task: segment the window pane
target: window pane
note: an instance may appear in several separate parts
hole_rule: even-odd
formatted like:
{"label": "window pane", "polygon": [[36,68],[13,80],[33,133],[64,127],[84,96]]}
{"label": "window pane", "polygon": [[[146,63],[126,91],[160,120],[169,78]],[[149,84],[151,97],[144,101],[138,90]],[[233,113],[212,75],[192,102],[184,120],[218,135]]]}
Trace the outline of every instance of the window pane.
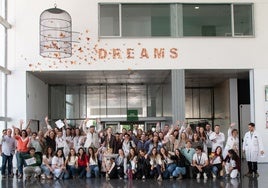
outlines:
{"label": "window pane", "polygon": [[219,4],[215,5],[209,4],[211,5],[205,4],[184,4],[183,7],[183,35],[186,36],[229,36],[231,33],[231,9],[230,5]]}
{"label": "window pane", "polygon": [[200,89],[200,113],[201,117],[199,118],[212,118],[212,93],[211,89]]}
{"label": "window pane", "polygon": [[146,86],[144,85],[128,85],[127,88],[127,99],[128,109],[134,109],[138,110],[138,116],[141,117],[146,117],[147,115],[147,109],[146,90]]}
{"label": "window pane", "polygon": [[152,5],[146,4],[125,4],[123,5],[122,6],[122,36],[170,36],[170,5],[166,4],[156,4]]}
{"label": "window pane", "polygon": [[107,86],[107,108],[108,112],[107,117],[126,117],[127,112],[126,107],[126,86],[124,85],[110,85],[112,86]]}
{"label": "window pane", "polygon": [[149,85],[148,88],[148,93],[147,110],[147,116],[150,117],[161,117],[163,113],[163,96],[162,92],[163,88],[162,85]]}
{"label": "window pane", "polygon": [[238,36],[245,35],[253,35],[252,17],[252,6],[250,5],[234,5],[234,27],[235,35],[240,35]]}
{"label": "window pane", "polygon": [[87,89],[87,117],[94,118],[106,117],[106,86],[88,86]]}
{"label": "window pane", "polygon": [[100,36],[119,36],[119,5],[100,5]]}
{"label": "window pane", "polygon": [[66,118],[69,119],[74,119],[85,118],[86,116],[86,86],[67,86],[66,89]]}
{"label": "window pane", "polygon": [[65,109],[65,86],[51,86],[50,89],[50,105],[51,115],[51,119],[57,120],[58,119],[62,119],[66,118]]}
{"label": "window pane", "polygon": [[2,132],[5,128],[5,122],[4,121],[0,121],[0,132],[2,136]]}
{"label": "window pane", "polygon": [[5,66],[5,30],[4,26],[0,24],[0,66],[6,67]]}
{"label": "window pane", "polygon": [[4,19],[5,17],[5,6],[6,0],[0,0],[0,17],[1,15]]}
{"label": "window pane", "polygon": [[4,82],[5,78],[5,74],[1,72],[0,73],[0,116],[3,116],[4,117],[5,99],[4,95],[5,91],[5,84]]}

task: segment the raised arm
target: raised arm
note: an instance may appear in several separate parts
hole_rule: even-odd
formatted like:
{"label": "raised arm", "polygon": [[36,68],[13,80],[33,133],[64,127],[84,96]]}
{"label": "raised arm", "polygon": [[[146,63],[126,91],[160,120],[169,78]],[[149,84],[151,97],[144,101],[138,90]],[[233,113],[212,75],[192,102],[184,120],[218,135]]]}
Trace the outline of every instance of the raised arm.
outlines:
{"label": "raised arm", "polygon": [[51,125],[49,123],[48,116],[45,117],[45,122],[47,126],[47,129],[50,130],[52,129]]}

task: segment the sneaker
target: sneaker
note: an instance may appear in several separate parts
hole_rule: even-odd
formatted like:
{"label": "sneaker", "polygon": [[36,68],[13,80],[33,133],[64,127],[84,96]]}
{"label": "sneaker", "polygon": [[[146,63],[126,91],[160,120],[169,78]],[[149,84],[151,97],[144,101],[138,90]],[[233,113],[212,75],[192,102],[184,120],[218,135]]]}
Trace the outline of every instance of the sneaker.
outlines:
{"label": "sneaker", "polygon": [[173,179],[173,176],[170,176],[169,179]]}
{"label": "sneaker", "polygon": [[12,172],[10,175],[9,173],[9,178],[13,178],[14,176],[14,174]]}
{"label": "sneaker", "polygon": [[157,179],[157,181],[162,181],[162,178],[160,174]]}
{"label": "sneaker", "polygon": [[30,181],[31,177],[32,176],[27,176],[25,180],[28,181]]}
{"label": "sneaker", "polygon": [[203,176],[205,180],[208,179],[207,174],[205,173],[203,173]]}
{"label": "sneaker", "polygon": [[200,179],[200,175],[201,177],[200,173],[197,173],[196,179]]}
{"label": "sneaker", "polygon": [[42,174],[41,177],[41,179],[45,180],[46,179],[46,175],[44,174]]}
{"label": "sneaker", "polygon": [[2,178],[6,178],[6,175],[2,175]]}
{"label": "sneaker", "polygon": [[23,177],[22,173],[21,175],[20,173],[18,176],[18,179],[22,179]]}
{"label": "sneaker", "polygon": [[253,177],[252,173],[247,172],[249,173],[245,174],[246,177]]}
{"label": "sneaker", "polygon": [[212,175],[213,179],[216,179],[217,177],[213,172]]}
{"label": "sneaker", "polygon": [[182,174],[179,174],[178,178],[176,179],[178,180],[182,180],[183,178]]}
{"label": "sneaker", "polygon": [[254,172],[254,177],[258,178],[259,177],[259,173],[257,171],[255,174]]}
{"label": "sneaker", "polygon": [[147,179],[146,178],[143,174],[142,179],[143,180]]}

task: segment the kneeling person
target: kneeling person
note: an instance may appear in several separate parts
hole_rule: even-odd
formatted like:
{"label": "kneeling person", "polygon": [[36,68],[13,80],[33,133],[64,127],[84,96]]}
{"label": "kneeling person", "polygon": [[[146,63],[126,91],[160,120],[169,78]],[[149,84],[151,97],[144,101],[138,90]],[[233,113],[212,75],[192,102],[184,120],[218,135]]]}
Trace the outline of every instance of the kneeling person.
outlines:
{"label": "kneeling person", "polygon": [[28,180],[30,179],[33,174],[34,176],[35,177],[39,177],[41,174],[41,170],[40,166],[41,164],[41,160],[40,155],[36,154],[35,152],[35,148],[33,147],[29,149],[29,154],[24,155],[23,157],[25,161],[26,166],[23,169],[23,173],[25,174],[26,178],[26,180]]}

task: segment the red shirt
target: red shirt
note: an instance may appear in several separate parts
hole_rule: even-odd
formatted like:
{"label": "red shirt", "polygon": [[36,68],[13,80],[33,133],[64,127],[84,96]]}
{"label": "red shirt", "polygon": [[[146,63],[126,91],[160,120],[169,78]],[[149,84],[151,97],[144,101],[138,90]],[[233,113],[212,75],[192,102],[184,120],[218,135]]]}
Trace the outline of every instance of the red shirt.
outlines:
{"label": "red shirt", "polygon": [[29,141],[29,137],[27,137],[24,139],[20,136],[16,135],[15,138],[17,141],[17,151],[22,152],[28,152],[28,148],[27,146]]}
{"label": "red shirt", "polygon": [[79,156],[78,157],[78,167],[87,167],[88,163],[88,158],[85,154],[83,155],[81,156],[83,157]]}

